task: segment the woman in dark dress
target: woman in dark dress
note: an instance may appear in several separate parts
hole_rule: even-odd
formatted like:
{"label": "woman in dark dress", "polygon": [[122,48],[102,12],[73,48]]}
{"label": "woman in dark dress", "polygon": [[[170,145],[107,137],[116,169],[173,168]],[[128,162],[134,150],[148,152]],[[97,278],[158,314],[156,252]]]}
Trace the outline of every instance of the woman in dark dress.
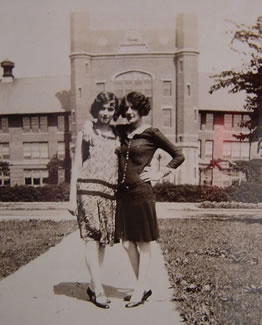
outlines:
{"label": "woman in dark dress", "polygon": [[[125,300],[131,300],[126,304],[126,308],[135,307],[143,303],[153,293],[145,285],[150,267],[151,255],[151,242],[157,240],[159,236],[159,232],[155,207],[155,202],[152,187],[150,181],[158,181],[163,177],[170,173],[172,168],[177,168],[185,160],[181,150],[172,143],[157,129],[143,123],[143,116],[147,115],[151,109],[149,99],[142,94],[137,92],[131,92],[122,99],[119,109],[121,116],[127,119],[128,123],[122,131],[120,136],[121,146],[118,152],[119,162],[119,171],[118,210],[116,220],[116,237],[122,240],[123,246],[127,252],[132,267],[135,273],[137,280],[132,296],[125,297]],[[167,167],[158,172],[154,172],[149,167],[156,149],[161,149],[169,153],[172,158]]]}

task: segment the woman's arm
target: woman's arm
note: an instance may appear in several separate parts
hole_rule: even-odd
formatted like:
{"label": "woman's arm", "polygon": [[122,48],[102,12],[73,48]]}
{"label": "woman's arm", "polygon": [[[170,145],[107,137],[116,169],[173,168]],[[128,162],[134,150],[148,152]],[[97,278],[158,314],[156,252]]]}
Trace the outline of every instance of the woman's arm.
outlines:
{"label": "woman's arm", "polygon": [[79,174],[82,164],[82,146],[83,132],[79,132],[77,136],[75,150],[71,171],[70,191],[70,209],[74,212],[77,206],[77,199],[76,201],[77,190],[76,185]]}
{"label": "woman's arm", "polygon": [[172,160],[165,167],[161,167],[160,171],[156,171],[154,170],[150,167],[145,167],[143,171],[140,175],[140,177],[143,181],[147,182],[148,181],[159,181],[164,177],[168,175],[172,172],[172,169],[176,168],[182,164],[185,158],[183,154],[181,149],[174,145],[159,129],[156,128],[152,130],[153,134],[153,140],[157,148],[161,149],[168,153],[172,156]]}
{"label": "woman's arm", "polygon": [[156,128],[153,132],[153,136],[156,147],[161,149],[168,153],[169,153],[172,158],[172,160],[166,165],[167,169],[170,168],[176,168],[178,167],[184,162],[185,158],[182,152],[182,149],[174,145],[160,130]]}

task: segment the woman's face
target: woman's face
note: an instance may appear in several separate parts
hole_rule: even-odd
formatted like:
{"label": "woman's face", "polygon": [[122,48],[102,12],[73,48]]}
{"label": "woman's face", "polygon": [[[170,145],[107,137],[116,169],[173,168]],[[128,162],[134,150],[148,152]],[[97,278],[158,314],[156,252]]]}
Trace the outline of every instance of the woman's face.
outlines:
{"label": "woman's face", "polygon": [[132,104],[126,101],[126,107],[125,116],[128,121],[130,124],[134,124],[140,121],[141,119],[141,117],[137,109],[132,108]]}
{"label": "woman's face", "polygon": [[115,111],[115,100],[111,100],[111,101],[103,105],[101,109],[99,110],[98,115],[98,121],[102,124],[109,124],[111,121],[114,115]]}

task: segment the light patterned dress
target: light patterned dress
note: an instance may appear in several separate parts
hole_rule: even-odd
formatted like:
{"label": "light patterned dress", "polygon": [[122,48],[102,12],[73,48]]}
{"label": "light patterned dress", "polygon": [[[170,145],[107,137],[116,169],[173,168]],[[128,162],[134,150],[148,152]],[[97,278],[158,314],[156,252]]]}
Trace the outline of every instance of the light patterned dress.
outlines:
{"label": "light patterned dress", "polygon": [[98,241],[103,245],[113,245],[114,241],[115,225],[116,199],[115,195],[116,191],[118,174],[118,160],[115,151],[119,144],[117,136],[104,136],[93,128],[93,124],[89,122],[85,124],[82,133],[82,165],[80,173],[78,173],[77,186],[77,205],[78,211],[77,215],[81,238],[86,239],[90,238]]}

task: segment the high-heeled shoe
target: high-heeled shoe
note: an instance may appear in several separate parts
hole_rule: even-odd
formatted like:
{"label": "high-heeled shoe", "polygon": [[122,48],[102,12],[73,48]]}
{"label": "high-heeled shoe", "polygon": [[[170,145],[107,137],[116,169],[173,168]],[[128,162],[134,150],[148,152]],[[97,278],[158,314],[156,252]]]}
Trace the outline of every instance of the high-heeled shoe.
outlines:
{"label": "high-heeled shoe", "polygon": [[107,309],[109,308],[108,301],[107,299],[105,303],[104,303],[97,301],[97,298],[104,296],[104,293],[100,293],[96,295],[95,292],[88,287],[87,289],[87,293],[89,297],[91,302],[93,303],[98,307],[102,308]]}
{"label": "high-heeled shoe", "polygon": [[151,297],[152,292],[151,288],[150,290],[144,292],[144,293],[140,301],[134,302],[131,301],[124,306],[127,308],[131,308],[136,307],[142,304],[144,304],[144,303],[147,299],[150,295]]}
{"label": "high-heeled shoe", "polygon": [[[145,291],[143,295],[142,300],[146,301],[152,294],[152,290],[150,289],[146,291]],[[125,301],[130,301],[131,299],[131,295],[127,295],[122,299]]]}

